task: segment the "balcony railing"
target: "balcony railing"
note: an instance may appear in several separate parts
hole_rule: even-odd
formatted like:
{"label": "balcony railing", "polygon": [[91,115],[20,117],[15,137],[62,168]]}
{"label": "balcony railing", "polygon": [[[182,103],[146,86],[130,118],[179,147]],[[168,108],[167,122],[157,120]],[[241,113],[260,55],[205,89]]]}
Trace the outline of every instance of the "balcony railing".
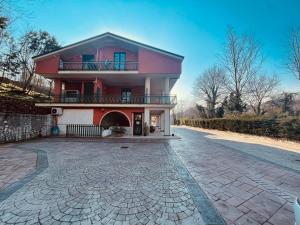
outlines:
{"label": "balcony railing", "polygon": [[80,71],[137,71],[138,69],[138,62],[134,61],[117,62],[113,61],[105,61],[85,62],[69,62],[61,61],[59,66],[59,70]]}
{"label": "balcony railing", "polygon": [[121,96],[114,96],[108,95],[110,96],[92,96],[80,95],[76,96],[56,95],[57,96],[52,96],[49,100],[50,103],[58,103],[79,104],[169,104],[173,105],[177,103],[177,100],[176,95],[168,95],[162,96],[158,95],[142,96],[135,96],[125,97],[125,98]]}

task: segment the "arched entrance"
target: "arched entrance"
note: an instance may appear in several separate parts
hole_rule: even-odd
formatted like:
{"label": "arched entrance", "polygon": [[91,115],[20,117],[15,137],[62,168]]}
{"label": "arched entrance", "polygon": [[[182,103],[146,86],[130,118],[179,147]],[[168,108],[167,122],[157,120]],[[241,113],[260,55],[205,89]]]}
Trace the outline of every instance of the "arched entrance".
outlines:
{"label": "arched entrance", "polygon": [[104,115],[103,116],[101,122],[100,120],[100,125],[107,129],[112,126],[119,126],[126,127],[130,127],[130,122],[128,118],[124,113],[117,111],[113,111],[109,112]]}

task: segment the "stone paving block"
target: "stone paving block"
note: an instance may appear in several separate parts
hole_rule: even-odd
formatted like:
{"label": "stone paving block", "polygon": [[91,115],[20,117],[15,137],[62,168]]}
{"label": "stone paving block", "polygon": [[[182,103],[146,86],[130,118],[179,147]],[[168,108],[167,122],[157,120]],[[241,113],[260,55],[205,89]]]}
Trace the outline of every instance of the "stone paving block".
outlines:
{"label": "stone paving block", "polygon": [[234,221],[236,220],[243,215],[244,215],[244,213],[238,209],[228,204],[226,204],[226,202],[219,200],[218,202],[217,200],[216,204],[215,204],[217,208],[224,217],[232,221]]}
{"label": "stone paving block", "polygon": [[277,213],[272,216],[268,221],[274,225],[290,224],[294,224],[295,222],[294,218],[293,217],[294,214],[290,211],[285,208],[280,208]]}
{"label": "stone paving block", "polygon": [[[196,224],[203,224],[200,214],[191,197],[181,174],[178,173],[177,164],[170,157],[164,142],[156,143],[127,143],[130,147],[125,150],[120,148],[123,143],[87,142],[83,143],[69,141],[59,142],[26,143],[24,148],[43,148],[48,154],[49,167],[43,173],[39,174],[8,198],[0,203],[0,224],[10,222],[14,223],[18,221],[25,224],[30,222],[46,224],[118,224],[122,225],[153,224],[188,224],[192,222]],[[24,212],[29,214],[23,217]]]}

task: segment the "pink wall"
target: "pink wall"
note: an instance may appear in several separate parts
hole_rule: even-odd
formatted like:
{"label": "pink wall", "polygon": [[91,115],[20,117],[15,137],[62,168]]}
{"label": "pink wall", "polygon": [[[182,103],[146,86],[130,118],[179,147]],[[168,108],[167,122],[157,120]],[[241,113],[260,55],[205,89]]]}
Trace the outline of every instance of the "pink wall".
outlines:
{"label": "pink wall", "polygon": [[144,73],[157,73],[162,74],[160,73],[173,74],[180,74],[181,72],[181,60],[170,57],[167,56],[153,51],[148,50],[144,48],[140,48],[139,51],[139,72],[143,74]]}
{"label": "pink wall", "polygon": [[[97,87],[99,87],[101,92],[101,95],[109,95],[120,96],[121,94],[122,89],[128,88],[132,90],[132,95],[139,96],[143,96],[144,94],[144,86],[125,87],[119,86],[108,86],[103,83],[101,79],[98,78],[94,84],[94,94],[96,94]],[[54,79],[54,85],[53,94],[55,95],[59,95],[61,94],[61,90],[62,82],[64,82],[65,88],[65,90],[79,90],[83,95],[84,93],[84,82],[89,82],[94,81],[96,80],[85,80],[75,79],[80,82],[72,83],[65,80],[66,79],[62,80],[58,78]]]}
{"label": "pink wall", "polygon": [[65,82],[65,90],[77,90],[81,91],[81,86],[82,86],[81,82],[79,83],[71,83]]}
{"label": "pink wall", "polygon": [[57,74],[59,65],[59,56],[52,56],[50,57],[36,61],[36,65],[35,72],[38,74]]}
{"label": "pink wall", "polygon": [[[144,74],[152,74],[150,73],[159,74],[181,74],[181,64],[182,60],[178,59],[168,56],[140,47],[138,53],[133,52],[126,50],[122,48],[101,48],[97,50],[95,49],[89,49],[83,50],[81,54],[77,54],[73,56],[63,57],[63,60],[68,61],[82,61],[82,54],[90,54],[94,54],[97,61],[112,60],[114,59],[114,52],[126,52],[126,61],[139,61],[139,73]],[[41,74],[58,74],[59,58],[61,56],[51,56],[36,62],[36,73]]]}
{"label": "pink wall", "polygon": [[108,60],[113,61],[114,59],[114,52],[126,52],[126,60],[129,61],[137,61],[138,59],[138,54],[134,52],[132,52],[122,48],[111,48],[105,47],[107,48],[92,49],[87,49],[78,54],[71,56],[66,57],[62,57],[63,61],[80,62],[82,61],[82,54],[90,54],[95,56],[95,60],[98,61],[103,61]]}
{"label": "pink wall", "polygon": [[113,95],[117,96],[122,94],[121,93],[122,89],[127,89],[125,88],[131,89],[132,93],[132,95],[138,96],[140,95],[144,95],[144,88],[143,86],[129,87],[130,88],[126,87],[112,87],[106,86],[105,93],[107,95]]}
{"label": "pink wall", "polygon": [[138,54],[134,52],[132,52],[122,48],[102,48],[98,50],[100,50],[99,59],[101,61],[110,60],[114,60],[114,52],[126,52],[126,61],[137,61],[138,59]]}

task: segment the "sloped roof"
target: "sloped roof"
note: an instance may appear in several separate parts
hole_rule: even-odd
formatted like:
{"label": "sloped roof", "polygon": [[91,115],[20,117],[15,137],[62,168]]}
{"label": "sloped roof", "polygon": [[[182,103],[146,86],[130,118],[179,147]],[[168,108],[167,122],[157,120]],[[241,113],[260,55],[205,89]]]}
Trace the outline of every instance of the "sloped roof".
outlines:
{"label": "sloped roof", "polygon": [[179,55],[171,52],[160,49],[149,45],[132,40],[115,34],[108,32],[101,34],[84,40],[68,45],[65,46],[53,51],[43,54],[35,56],[32,58],[35,60],[49,56],[63,51],[80,45],[91,42],[97,40],[107,37],[111,37],[125,42],[130,43],[134,45],[138,46],[167,55],[175,58],[183,60],[184,56]]}

